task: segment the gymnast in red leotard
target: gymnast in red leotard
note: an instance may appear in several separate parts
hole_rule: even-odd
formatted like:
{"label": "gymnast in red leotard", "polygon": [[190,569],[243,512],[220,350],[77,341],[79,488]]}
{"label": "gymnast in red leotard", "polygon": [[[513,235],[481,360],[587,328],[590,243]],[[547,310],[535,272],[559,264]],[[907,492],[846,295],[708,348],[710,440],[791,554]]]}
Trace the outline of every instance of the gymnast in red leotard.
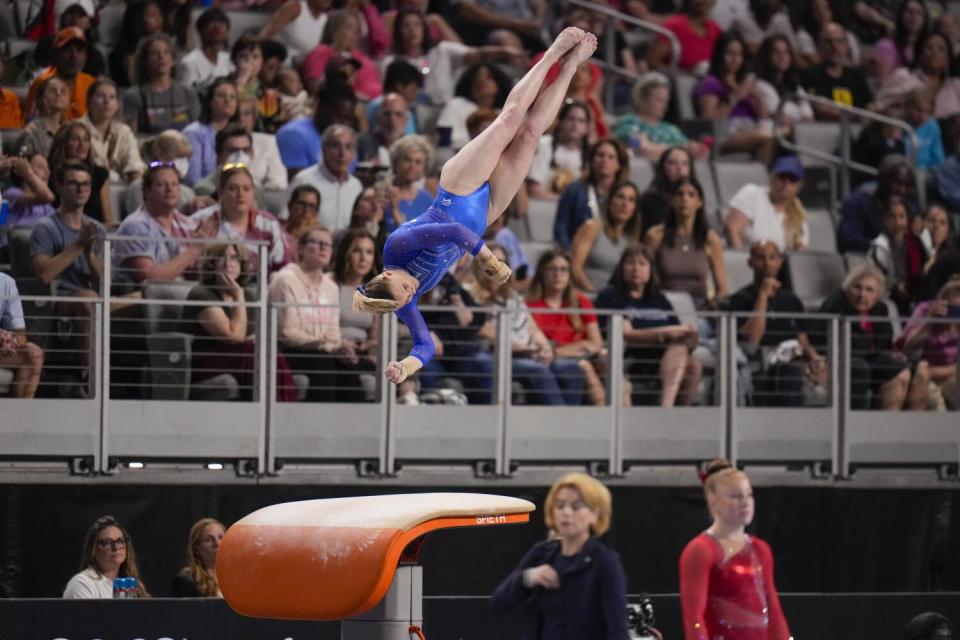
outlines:
{"label": "gymnast in red leotard", "polygon": [[725,460],[719,459],[710,463],[702,477],[706,499],[713,519],[712,525],[688,543],[680,557],[680,592],[685,636],[686,640],[792,640],[780,603],[774,580],[773,559],[769,545],[759,538],[746,534],[744,529],[752,520],[754,512],[753,492],[748,477]]}

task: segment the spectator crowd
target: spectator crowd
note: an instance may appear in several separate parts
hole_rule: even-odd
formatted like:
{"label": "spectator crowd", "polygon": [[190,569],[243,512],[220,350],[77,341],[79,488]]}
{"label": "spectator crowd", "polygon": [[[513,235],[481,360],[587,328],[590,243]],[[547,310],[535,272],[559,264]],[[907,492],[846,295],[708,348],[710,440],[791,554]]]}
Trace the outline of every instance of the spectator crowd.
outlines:
{"label": "spectator crowd", "polygon": [[[21,29],[22,52],[0,63],[1,196],[0,260],[12,275],[0,274],[0,367],[14,371],[10,394],[27,399],[67,379],[73,394],[89,394],[93,301],[107,288],[118,303],[112,319],[143,328],[143,307],[122,301],[146,296],[149,284],[180,283],[188,289],[177,322],[194,343],[192,364],[198,380],[227,370],[248,398],[253,387],[258,320],[247,306],[262,291],[278,309],[277,400],[362,401],[374,398],[381,321],[350,310],[351,292],[378,272],[385,237],[431,205],[441,164],[494,119],[512,84],[565,25],[596,32],[624,74],[603,72],[600,59],[582,64],[552,130],[541,139],[528,178],[509,209],[510,223],[491,226],[485,239],[515,270],[506,288],[492,291],[467,261],[457,266],[425,302],[444,308],[428,314],[439,358],[399,391],[405,402],[449,386],[470,403],[491,402],[497,329],[488,305],[507,307],[516,398],[531,404],[605,404],[610,381],[606,309],[624,311],[624,403],[669,406],[702,402],[719,341],[715,311],[737,312],[738,362],[745,381],[742,400],[759,406],[807,404],[827,383],[827,327],[802,317],[807,310],[850,316],[854,407],[890,409],[956,408],[957,360],[960,259],[956,224],[960,209],[960,22],[937,0],[783,3],[779,0],[604,1],[600,3],[668,29],[674,41],[574,5],[532,0],[225,0],[201,7],[188,0],[48,1]],[[854,172],[851,192],[819,213],[809,203],[824,196],[805,161],[783,147],[805,124],[850,119],[852,157],[877,169],[877,176]],[[791,257],[801,253],[832,254],[849,266],[845,279],[816,300],[792,290]],[[20,294],[57,294],[56,331],[30,331]],[[717,196],[715,170],[729,162],[762,163],[766,173]],[[52,367],[48,332],[72,342],[73,359]],[[127,351],[146,351],[144,336],[126,330]],[[888,116],[882,121],[843,111],[849,107]],[[827,220],[834,243],[813,232]],[[532,238],[538,225],[551,229],[549,238]],[[112,241],[109,270],[104,263],[107,238]]]}

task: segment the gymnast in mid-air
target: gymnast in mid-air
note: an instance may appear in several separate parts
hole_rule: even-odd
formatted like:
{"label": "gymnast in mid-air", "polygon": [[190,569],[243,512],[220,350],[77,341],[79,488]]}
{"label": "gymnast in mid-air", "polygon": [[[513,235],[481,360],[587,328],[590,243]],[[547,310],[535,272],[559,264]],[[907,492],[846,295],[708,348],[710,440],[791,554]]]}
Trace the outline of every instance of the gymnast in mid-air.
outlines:
{"label": "gymnast in mid-air", "polygon": [[[481,239],[486,227],[504,212],[527,176],[541,136],[554,121],[564,100],[568,86],[579,65],[591,57],[597,46],[596,36],[577,28],[567,28],[556,38],[543,57],[513,87],[499,115],[484,131],[465,146],[443,166],[436,199],[424,213],[403,224],[387,238],[383,252],[384,271],[355,291],[353,307],[356,312],[395,313],[411,332],[413,345],[410,355],[399,361],[390,362],[384,373],[390,381],[398,384],[423,367],[434,356],[434,344],[424,319],[417,306],[420,297],[436,286],[448,269],[468,251],[479,261],[485,274],[499,284],[505,283],[511,275],[511,269],[495,257]],[[555,63],[560,63],[559,75],[553,83],[541,91],[548,72]]]}

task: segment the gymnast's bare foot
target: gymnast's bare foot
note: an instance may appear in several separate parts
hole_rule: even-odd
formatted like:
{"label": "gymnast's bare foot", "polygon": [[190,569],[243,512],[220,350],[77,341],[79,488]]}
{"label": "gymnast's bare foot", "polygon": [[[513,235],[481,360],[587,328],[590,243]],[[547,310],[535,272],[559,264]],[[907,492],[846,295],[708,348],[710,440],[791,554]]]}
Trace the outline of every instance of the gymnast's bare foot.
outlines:
{"label": "gymnast's bare foot", "polygon": [[561,32],[550,46],[545,55],[558,59],[576,46],[586,34],[583,30],[575,27],[567,27]]}
{"label": "gymnast's bare foot", "polygon": [[567,56],[567,60],[578,65],[590,59],[597,48],[597,37],[591,33],[585,33],[582,39],[578,42],[576,46]]}

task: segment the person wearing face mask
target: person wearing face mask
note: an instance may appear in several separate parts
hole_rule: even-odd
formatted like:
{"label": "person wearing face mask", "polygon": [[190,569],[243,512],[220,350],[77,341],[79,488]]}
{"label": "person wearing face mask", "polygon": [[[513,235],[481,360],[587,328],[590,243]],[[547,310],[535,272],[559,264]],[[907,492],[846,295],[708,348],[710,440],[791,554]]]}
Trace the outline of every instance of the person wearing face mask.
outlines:
{"label": "person wearing face mask", "polygon": [[[252,134],[240,124],[234,124],[226,127],[217,133],[215,140],[216,162],[215,168],[201,180],[194,185],[194,190],[197,195],[215,198],[220,180],[221,168],[228,164],[246,166],[254,176],[254,151]],[[259,181],[254,180],[254,191],[257,207],[263,210],[266,206],[267,200]]]}
{"label": "person wearing face mask", "polygon": [[91,85],[87,94],[88,112],[79,121],[87,127],[91,137],[92,159],[95,164],[109,168],[111,182],[131,182],[140,178],[146,166],[141,158],[136,138],[129,126],[116,118],[120,107],[117,85],[110,79],[101,77]]}
{"label": "person wearing face mask", "polygon": [[522,605],[524,617],[523,640],[551,640],[557,638],[576,638],[580,640],[625,640],[629,638],[626,607],[626,578],[618,554],[598,540],[610,527],[612,508],[610,492],[601,482],[583,473],[575,472],[564,475],[552,485],[545,501],[544,515],[549,534],[548,540],[536,544],[520,561],[518,565],[498,586],[491,597],[491,609],[498,614]]}
{"label": "person wearing face mask", "polygon": [[727,460],[718,458],[710,462],[701,476],[705,496],[713,521],[709,528],[689,542],[680,556],[679,565],[680,592],[685,640],[793,640],[781,607],[774,577],[773,555],[769,545],[759,538],[744,532],[754,517],[754,499],[751,484],[746,474],[732,466]]}
{"label": "person wearing face mask", "polygon": [[[188,140],[177,130],[169,129],[143,142],[143,157],[146,162],[171,163],[181,180],[189,168],[189,161],[192,154],[192,148]],[[188,215],[199,209],[212,205],[214,202],[211,196],[197,196],[191,187],[181,184],[177,209]],[[143,205],[142,177],[131,182],[126,192],[123,210],[127,212],[134,212]]]}
{"label": "person wearing face mask", "polygon": [[189,533],[186,557],[186,564],[174,578],[171,589],[174,597],[222,597],[215,570],[217,554],[222,539],[225,533],[225,526],[214,518],[203,518],[192,525]]}

